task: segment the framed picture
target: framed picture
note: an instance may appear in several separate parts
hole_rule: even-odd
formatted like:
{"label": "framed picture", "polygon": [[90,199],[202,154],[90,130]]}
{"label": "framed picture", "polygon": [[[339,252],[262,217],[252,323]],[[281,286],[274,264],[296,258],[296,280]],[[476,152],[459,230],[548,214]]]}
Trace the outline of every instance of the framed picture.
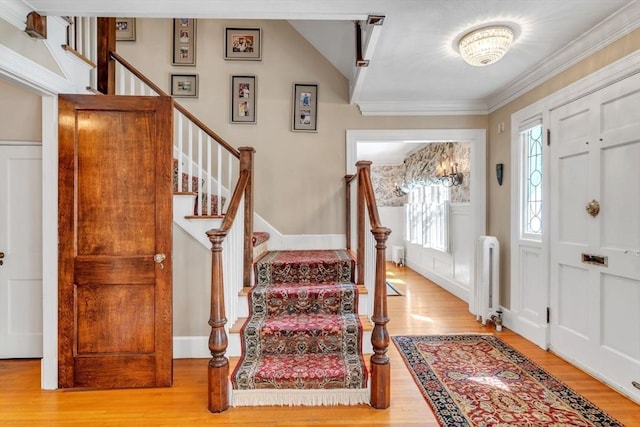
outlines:
{"label": "framed picture", "polygon": [[173,47],[172,64],[177,65],[194,66],[196,63],[196,20],[189,18],[179,18],[174,19],[173,38]]}
{"label": "framed picture", "polygon": [[317,100],[318,84],[302,84],[294,83],[293,100],[293,112],[292,131],[317,132]]}
{"label": "framed picture", "polygon": [[136,41],[135,22],[135,18],[115,18],[116,32],[116,41]]}
{"label": "framed picture", "polygon": [[256,99],[257,89],[255,76],[232,76],[232,90],[231,123],[245,123],[256,124]]}
{"label": "framed picture", "polygon": [[189,97],[198,98],[198,74],[171,74],[171,95],[175,97]]}
{"label": "framed picture", "polygon": [[225,60],[261,60],[261,28],[225,28]]}

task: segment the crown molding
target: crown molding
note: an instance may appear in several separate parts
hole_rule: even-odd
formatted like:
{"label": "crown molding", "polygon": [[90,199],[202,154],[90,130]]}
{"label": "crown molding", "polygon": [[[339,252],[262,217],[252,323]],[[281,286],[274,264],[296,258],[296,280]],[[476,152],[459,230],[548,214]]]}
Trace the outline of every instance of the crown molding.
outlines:
{"label": "crown molding", "polygon": [[633,0],[600,23],[537,66],[530,72],[517,78],[504,90],[486,99],[489,113],[493,112],[514,100],[548,80],[552,78],[640,27],[640,0]]}
{"label": "crown molding", "polygon": [[389,116],[393,115],[412,116],[430,116],[453,115],[488,115],[488,109],[485,102],[407,102],[387,101],[375,102],[361,101],[356,102],[363,116],[380,116],[384,115]]}

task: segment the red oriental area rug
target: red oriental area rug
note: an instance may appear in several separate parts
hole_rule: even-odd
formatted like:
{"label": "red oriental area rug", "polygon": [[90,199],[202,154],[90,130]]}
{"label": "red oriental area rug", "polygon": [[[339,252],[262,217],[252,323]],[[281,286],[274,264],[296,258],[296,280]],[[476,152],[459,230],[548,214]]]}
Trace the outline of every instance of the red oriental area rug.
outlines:
{"label": "red oriental area rug", "polygon": [[594,405],[495,336],[487,335],[445,335],[441,336],[396,336],[392,337],[420,390],[434,412],[441,426],[624,426]]}

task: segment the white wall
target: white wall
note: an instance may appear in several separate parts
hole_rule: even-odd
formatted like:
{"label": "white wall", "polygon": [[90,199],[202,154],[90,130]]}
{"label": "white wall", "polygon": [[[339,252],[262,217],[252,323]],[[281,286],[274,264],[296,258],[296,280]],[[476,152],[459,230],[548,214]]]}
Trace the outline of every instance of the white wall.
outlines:
{"label": "white wall", "polygon": [[466,203],[451,204],[450,219],[450,253],[422,247],[422,245],[405,241],[406,263],[409,267],[433,281],[451,293],[468,302],[471,292],[474,267],[473,261],[475,240],[473,234],[473,224],[470,204]]}
{"label": "white wall", "polygon": [[383,226],[388,228],[392,231],[387,240],[386,259],[388,261],[392,261],[392,250],[393,246],[405,246],[404,237],[404,225],[405,219],[404,214],[405,210],[404,206],[393,207],[389,206],[380,206],[378,209],[380,220]]}

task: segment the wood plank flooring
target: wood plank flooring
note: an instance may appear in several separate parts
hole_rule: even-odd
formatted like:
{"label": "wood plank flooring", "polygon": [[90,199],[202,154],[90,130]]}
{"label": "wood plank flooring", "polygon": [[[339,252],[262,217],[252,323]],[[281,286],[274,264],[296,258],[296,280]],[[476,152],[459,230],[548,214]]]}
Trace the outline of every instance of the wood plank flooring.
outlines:
{"label": "wood plank flooring", "polygon": [[[169,388],[95,391],[40,391],[40,360],[0,360],[0,426],[190,426],[195,425],[240,426],[356,426],[438,426],[431,411],[414,383],[393,343],[389,348],[392,380],[391,408],[384,410],[376,410],[364,405],[353,407],[255,407],[231,408],[222,414],[212,414],[207,411],[207,359],[186,359],[174,361],[174,386]],[[482,327],[468,311],[467,304],[446,292],[406,267],[397,268],[388,263],[388,278],[404,295],[389,297],[388,304],[391,321],[387,326],[391,335],[460,333],[469,332],[494,333],[627,426],[640,426],[640,406],[550,353],[544,351],[507,329],[498,334],[493,327]]]}

